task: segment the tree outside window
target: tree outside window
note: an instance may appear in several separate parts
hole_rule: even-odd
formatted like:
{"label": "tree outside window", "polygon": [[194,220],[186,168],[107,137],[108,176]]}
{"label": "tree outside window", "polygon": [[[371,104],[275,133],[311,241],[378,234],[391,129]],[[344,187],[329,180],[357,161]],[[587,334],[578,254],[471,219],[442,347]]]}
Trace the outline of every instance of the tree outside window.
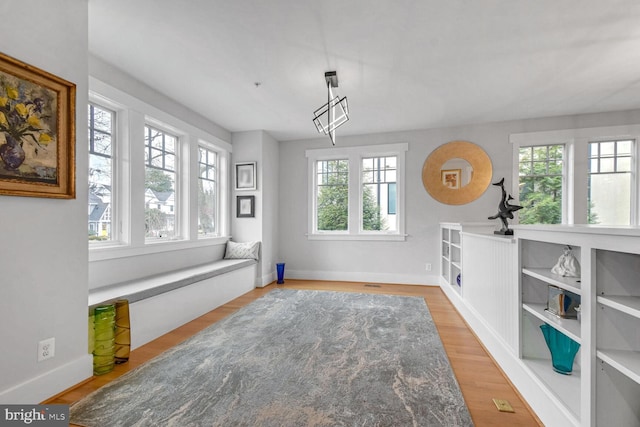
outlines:
{"label": "tree outside window", "polygon": [[564,145],[549,145],[520,147],[519,152],[519,186],[520,204],[524,207],[519,213],[519,223],[524,224],[557,224],[562,223],[563,173]]}
{"label": "tree outside window", "polygon": [[208,237],[217,235],[216,223],[217,209],[216,203],[217,183],[217,153],[201,146],[199,148],[199,155],[198,166],[199,170],[198,183],[198,237]]}
{"label": "tree outside window", "polygon": [[176,202],[175,191],[175,184],[176,174],[175,170],[177,137],[168,134],[152,127],[146,125],[145,131],[145,236],[147,241],[172,239],[176,236],[176,222],[174,206]]}
{"label": "tree outside window", "polygon": [[88,104],[89,175],[88,216],[88,233],[90,242],[112,240],[111,208],[114,200],[113,193],[114,189],[113,182],[113,127],[115,113],[98,105]]}
{"label": "tree outside window", "polygon": [[348,210],[349,190],[348,186],[349,168],[349,164],[348,160],[322,160],[317,162],[317,231],[344,231],[348,230]]}

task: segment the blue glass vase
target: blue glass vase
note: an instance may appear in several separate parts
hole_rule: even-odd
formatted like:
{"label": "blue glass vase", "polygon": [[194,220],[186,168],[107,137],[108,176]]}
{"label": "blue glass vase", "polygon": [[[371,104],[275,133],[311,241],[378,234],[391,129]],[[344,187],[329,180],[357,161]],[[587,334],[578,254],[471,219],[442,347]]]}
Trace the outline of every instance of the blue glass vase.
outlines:
{"label": "blue glass vase", "polygon": [[277,284],[283,284],[284,282],[284,277],[285,263],[278,263],[276,264],[277,276]]}
{"label": "blue glass vase", "polygon": [[547,345],[551,353],[553,369],[557,372],[566,375],[570,375],[573,369],[573,365],[574,359],[581,345],[547,324],[544,324],[540,326]]}

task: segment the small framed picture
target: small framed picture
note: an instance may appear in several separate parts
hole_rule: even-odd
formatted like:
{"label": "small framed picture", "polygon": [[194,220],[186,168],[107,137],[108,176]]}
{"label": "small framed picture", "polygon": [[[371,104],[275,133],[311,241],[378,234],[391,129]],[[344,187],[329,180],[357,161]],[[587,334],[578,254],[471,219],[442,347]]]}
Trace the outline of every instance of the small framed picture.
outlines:
{"label": "small framed picture", "polygon": [[256,162],[246,162],[242,163],[235,163],[235,189],[239,191],[246,190],[257,190],[256,175]]}
{"label": "small framed picture", "polygon": [[450,170],[442,170],[441,173],[442,184],[446,187],[452,189],[459,189],[460,185],[461,169],[452,169]]}
{"label": "small framed picture", "polygon": [[255,196],[237,196],[237,212],[236,217],[241,218],[245,217],[248,218],[253,218],[255,215]]}

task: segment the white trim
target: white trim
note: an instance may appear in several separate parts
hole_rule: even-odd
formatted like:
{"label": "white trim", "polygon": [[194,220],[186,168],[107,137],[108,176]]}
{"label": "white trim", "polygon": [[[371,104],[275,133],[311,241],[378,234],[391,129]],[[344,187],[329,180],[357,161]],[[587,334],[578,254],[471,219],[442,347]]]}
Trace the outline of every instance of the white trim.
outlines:
{"label": "white trim", "polygon": [[62,390],[68,389],[89,378],[93,375],[93,358],[91,354],[86,354],[78,358],[19,384],[0,392],[0,403],[7,404],[32,404],[43,401],[48,398],[57,394]]}
{"label": "white trim", "polygon": [[89,252],[89,262],[131,257],[142,255],[188,249],[202,247],[222,245],[226,244],[230,237],[218,237],[204,238],[193,240],[161,241],[147,244],[143,246],[119,245],[96,247],[92,248]]}
{"label": "white trim", "polygon": [[414,285],[438,286],[439,278],[437,274],[426,275],[416,274],[382,273],[366,272],[350,272],[322,270],[291,270],[287,269],[285,276],[285,284],[287,279],[312,280],[343,281],[371,283],[399,284]]}

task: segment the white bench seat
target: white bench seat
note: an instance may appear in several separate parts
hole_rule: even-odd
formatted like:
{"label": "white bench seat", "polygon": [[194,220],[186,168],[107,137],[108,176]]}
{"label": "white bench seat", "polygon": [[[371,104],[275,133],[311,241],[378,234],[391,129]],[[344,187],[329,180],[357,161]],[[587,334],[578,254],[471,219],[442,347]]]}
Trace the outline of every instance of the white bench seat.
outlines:
{"label": "white bench seat", "polygon": [[165,273],[94,289],[89,291],[89,308],[100,304],[119,299],[126,299],[132,303],[180,288],[197,282],[251,265],[255,264],[256,260],[248,259],[222,259],[214,262]]}
{"label": "white bench seat", "polygon": [[131,329],[131,349],[134,349],[214,309],[255,288],[257,261],[250,259],[229,259],[205,264],[94,289],[89,291],[88,308],[126,298],[129,302]]}

